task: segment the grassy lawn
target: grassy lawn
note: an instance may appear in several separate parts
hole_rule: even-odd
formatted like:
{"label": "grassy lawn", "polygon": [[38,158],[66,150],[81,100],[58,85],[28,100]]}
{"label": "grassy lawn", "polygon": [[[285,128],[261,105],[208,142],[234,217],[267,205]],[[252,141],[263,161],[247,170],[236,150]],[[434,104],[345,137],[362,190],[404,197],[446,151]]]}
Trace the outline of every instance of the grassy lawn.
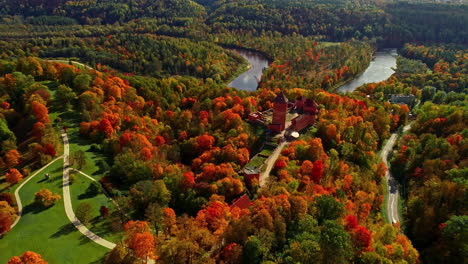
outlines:
{"label": "grassy lawn", "polygon": [[[20,255],[26,251],[31,250],[42,255],[45,260],[51,264],[61,264],[70,263],[77,264],[100,263],[100,259],[109,250],[93,242],[79,232],[69,221],[65,214],[63,200],[58,201],[53,207],[44,210],[37,208],[34,204],[34,193],[43,188],[47,188],[53,192],[62,195],[62,172],[63,160],[58,160],[30,181],[21,189],[20,193],[24,209],[23,215],[17,226],[16,226],[0,240],[0,263],[5,263],[13,256]],[[45,181],[43,175],[50,172],[51,177],[51,181]]]}
{"label": "grassy lawn", "polygon": [[250,162],[245,166],[248,167],[256,168],[260,167],[265,161],[267,159],[259,156],[254,157],[251,161],[250,159]]}
{"label": "grassy lawn", "polygon": [[89,203],[93,207],[92,215],[92,219],[90,223],[86,225],[92,232],[100,236],[105,239],[115,243],[120,241],[122,234],[113,233],[110,228],[110,223],[100,216],[99,210],[101,206],[105,206],[111,210],[109,211],[113,211],[115,207],[113,203],[101,192],[98,195],[90,194],[87,190],[89,186],[92,181],[84,175],[75,172],[75,178],[74,183],[70,185],[72,205],[74,210],[76,213],[76,209],[79,204],[85,202]]}
{"label": "grassy lawn", "polygon": [[81,137],[79,133],[79,127],[68,128],[67,132],[69,139],[70,145],[70,155],[79,150],[83,151],[85,154],[85,158],[86,162],[80,170],[93,177],[94,179],[99,180],[104,174],[108,168],[106,169],[104,164],[109,164],[109,161],[107,157],[100,153],[92,150],[92,143],[88,140]]}

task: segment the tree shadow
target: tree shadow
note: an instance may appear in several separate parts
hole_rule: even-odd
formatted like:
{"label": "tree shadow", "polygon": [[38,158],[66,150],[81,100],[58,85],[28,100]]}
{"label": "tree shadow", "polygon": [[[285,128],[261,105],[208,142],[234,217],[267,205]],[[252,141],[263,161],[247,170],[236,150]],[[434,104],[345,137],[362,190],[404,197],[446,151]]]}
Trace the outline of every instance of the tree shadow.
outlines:
{"label": "tree shadow", "polygon": [[[110,227],[110,223],[106,220],[101,218],[100,216],[97,216],[91,220],[86,226],[94,235],[104,238],[104,236],[112,232]],[[92,240],[86,236],[82,236],[80,240],[80,244],[82,245],[90,242]]]}
{"label": "tree shadow", "polygon": [[63,225],[58,231],[49,237],[55,239],[65,235],[67,235],[75,231],[75,227],[72,223],[68,223],[68,224]]}
{"label": "tree shadow", "polygon": [[96,193],[89,191],[89,187],[86,192],[79,195],[78,198],[80,200],[88,199],[93,198],[97,196],[97,193]]}
{"label": "tree shadow", "polygon": [[23,208],[22,213],[23,215],[31,213],[33,214],[37,214],[41,212],[45,211],[53,207],[53,205],[49,207],[45,207],[40,205],[34,204],[36,203],[33,203],[29,204],[24,207]]}

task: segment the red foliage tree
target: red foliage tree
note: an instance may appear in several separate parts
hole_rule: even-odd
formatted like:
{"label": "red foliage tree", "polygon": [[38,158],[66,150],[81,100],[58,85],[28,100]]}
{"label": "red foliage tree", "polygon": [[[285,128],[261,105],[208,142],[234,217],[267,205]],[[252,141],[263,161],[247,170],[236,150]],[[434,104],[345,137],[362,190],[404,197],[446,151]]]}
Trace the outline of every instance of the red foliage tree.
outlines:
{"label": "red foliage tree", "polygon": [[44,154],[49,155],[53,157],[57,156],[56,155],[56,151],[55,148],[52,144],[48,143],[46,145],[45,143],[44,150]]}
{"label": "red foliage tree", "polygon": [[104,132],[108,138],[110,136],[113,134],[114,130],[112,126],[110,121],[108,119],[104,118],[99,123],[99,128],[98,126],[99,131]]}
{"label": "red foliage tree", "polygon": [[36,122],[33,126],[32,132],[35,137],[39,139],[45,134],[45,125],[41,122]]}
{"label": "red foliage tree", "polygon": [[100,209],[100,215],[105,218],[106,217],[109,215],[109,209],[105,206],[101,206]]}
{"label": "red foliage tree", "polygon": [[350,231],[358,226],[358,221],[356,217],[357,216],[351,215],[347,215],[345,218],[345,226],[346,230]]}
{"label": "red foliage tree", "polygon": [[372,238],[371,233],[366,227],[362,226],[358,226],[354,229],[353,234],[353,236],[356,246],[362,250],[364,250],[368,248],[371,244],[371,240]]}
{"label": "red foliage tree", "polygon": [[161,146],[165,144],[166,142],[164,138],[165,137],[160,136],[156,136],[154,140],[156,146]]}
{"label": "red foliage tree", "polygon": [[46,123],[50,123],[49,117],[48,115],[48,111],[47,107],[40,103],[41,102],[34,101],[31,103],[31,107],[32,111],[38,122]]}
{"label": "red foliage tree", "polygon": [[190,171],[188,171],[183,174],[183,176],[184,178],[182,182],[182,185],[184,189],[192,188],[195,184],[195,180],[194,173]]}
{"label": "red foliage tree", "polygon": [[274,168],[277,169],[282,169],[286,167],[287,166],[287,162],[283,159],[278,159],[275,163]]}
{"label": "red foliage tree", "polygon": [[202,151],[206,150],[210,150],[215,142],[215,139],[211,135],[205,134],[204,135],[198,136],[197,139],[198,148]]}
{"label": "red foliage tree", "polygon": [[23,179],[23,175],[16,169],[9,169],[8,173],[6,175],[6,181],[12,185],[17,183]]}
{"label": "red foliage tree", "polygon": [[314,163],[312,170],[312,180],[316,183],[318,183],[322,177],[323,173],[323,169],[324,165],[322,161],[320,160],[316,160]]}

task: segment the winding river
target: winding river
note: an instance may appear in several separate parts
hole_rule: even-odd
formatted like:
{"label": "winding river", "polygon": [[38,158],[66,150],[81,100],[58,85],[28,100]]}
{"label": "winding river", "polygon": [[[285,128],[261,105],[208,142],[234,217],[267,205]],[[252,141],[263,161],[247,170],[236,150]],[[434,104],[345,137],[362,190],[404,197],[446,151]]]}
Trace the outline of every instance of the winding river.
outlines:
{"label": "winding river", "polygon": [[348,83],[342,86],[337,89],[338,92],[351,92],[358,87],[364,84],[369,83],[381,82],[387,79],[396,71],[392,70],[397,66],[396,62],[397,54],[397,49],[383,49],[383,50],[376,52],[370,64],[363,74],[354,79]]}
{"label": "winding river", "polygon": [[[383,81],[389,78],[393,74],[396,67],[397,49],[383,49],[375,53],[371,62],[367,69],[359,76],[337,89],[338,92],[351,92],[358,87],[368,83],[373,83]],[[269,60],[257,52],[239,49],[232,49],[239,54],[249,62],[249,69],[233,80],[228,86],[247,91],[256,91],[264,69],[268,68],[269,64]]]}
{"label": "winding river", "polygon": [[255,91],[258,87],[259,80],[260,80],[264,69],[268,68],[269,62],[267,58],[256,52],[246,50],[238,49],[233,49],[234,53],[235,51],[249,62],[249,69],[237,77],[232,82],[228,84],[229,87],[233,87],[241,90],[250,91]]}

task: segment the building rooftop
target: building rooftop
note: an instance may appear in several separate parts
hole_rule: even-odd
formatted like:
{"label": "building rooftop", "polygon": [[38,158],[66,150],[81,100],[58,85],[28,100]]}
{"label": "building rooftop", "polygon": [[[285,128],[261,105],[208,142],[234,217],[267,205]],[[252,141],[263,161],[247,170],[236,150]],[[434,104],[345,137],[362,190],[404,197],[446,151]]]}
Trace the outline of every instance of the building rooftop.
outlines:
{"label": "building rooftop", "polygon": [[245,194],[240,197],[234,200],[233,201],[230,207],[233,208],[233,207],[237,207],[241,209],[247,209],[252,203],[252,202],[248,196],[246,195],[248,194]]}
{"label": "building rooftop", "polygon": [[288,100],[282,91],[281,94],[280,92],[274,100],[274,103],[288,103]]}

